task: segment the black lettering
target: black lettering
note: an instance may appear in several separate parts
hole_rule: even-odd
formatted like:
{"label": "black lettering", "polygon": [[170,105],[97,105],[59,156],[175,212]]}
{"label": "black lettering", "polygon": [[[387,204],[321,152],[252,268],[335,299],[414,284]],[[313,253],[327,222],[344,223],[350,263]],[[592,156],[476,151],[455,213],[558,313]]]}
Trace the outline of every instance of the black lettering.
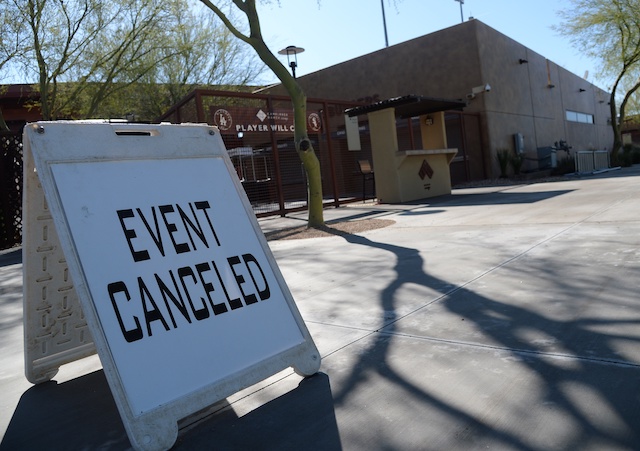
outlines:
{"label": "black lettering", "polygon": [[[261,300],[267,300],[270,296],[270,290],[264,273],[260,265],[256,259],[252,254],[243,254],[242,257],[244,261],[252,281],[256,289]],[[260,290],[257,283],[253,273],[249,265],[250,262],[256,266],[260,273],[264,285],[264,289]]]}
{"label": "black lettering", "polygon": [[175,306],[190,324],[191,322],[185,302],[181,295],[172,272],[169,271],[175,290],[176,295],[171,291],[158,275],[154,274],[157,283],[172,322],[174,328],[178,328],[171,308],[168,301],[170,299]]}
{"label": "black lettering", "polygon": [[207,297],[213,309],[214,315],[217,315],[228,311],[227,307],[224,303],[214,304],[213,300],[209,293],[215,291],[213,284],[204,280],[202,273],[212,270],[208,263],[204,263],[198,264],[195,267],[201,282],[202,283]]}
{"label": "black lettering", "polygon": [[127,342],[131,342],[139,340],[143,337],[143,334],[140,323],[137,317],[133,315],[133,318],[136,328],[127,330],[125,326],[115,298],[116,293],[124,293],[127,302],[131,300],[129,292],[124,282],[119,281],[109,284],[107,287],[114,311],[123,335]]}
{"label": "black lettering", "polygon": [[193,204],[189,203],[189,206],[193,215],[194,223],[187,215],[181,207],[177,204],[178,213],[186,230],[193,249],[196,250],[197,248],[196,246],[189,228],[193,231],[207,248],[209,247],[204,233],[193,208]]}
{"label": "black lettering", "polygon": [[134,217],[133,210],[129,209],[125,210],[118,210],[117,213],[122,228],[129,247],[130,251],[135,262],[151,259],[147,250],[135,251],[131,240],[137,237],[136,233],[134,229],[127,229],[124,223],[124,219]]}
{"label": "black lettering", "polygon": [[158,207],[160,211],[171,240],[174,246],[175,250],[178,254],[187,252],[191,251],[187,243],[177,243],[175,239],[174,234],[178,229],[174,223],[170,223],[167,219],[167,213],[174,213],[175,211],[172,205],[163,205]]}
{"label": "black lettering", "polygon": [[178,269],[177,273],[186,296],[194,316],[198,320],[202,320],[207,318],[211,315],[204,300],[204,298],[200,298],[204,306],[200,309],[195,309],[193,302],[188,289],[185,282],[185,277],[190,276],[193,280],[193,282],[197,284],[197,280],[193,271],[190,267],[186,266]]}
{"label": "black lettering", "polygon": [[218,238],[210,218],[207,212],[207,209],[211,208],[209,202],[207,201],[198,201],[200,202],[195,202],[196,209],[201,210],[202,210],[206,218],[218,246],[220,246],[220,242]]}
{"label": "black lettering", "polygon": [[[147,332],[149,337],[152,336],[151,322],[160,320],[166,331],[170,330],[169,326],[162,315],[156,303],[153,299],[142,278],[140,277],[137,278],[139,287],[140,295],[144,312],[145,319],[147,327]],[[146,300],[147,297],[153,308],[149,311]]]}
{"label": "black lettering", "polygon": [[234,266],[239,264],[242,262],[238,256],[228,257],[227,260],[231,270],[234,276],[241,293],[246,305],[254,304],[258,302],[257,297],[252,293],[247,295],[244,291],[242,286],[245,282],[244,276],[236,273]]}
{"label": "black lettering", "polygon": [[218,269],[214,261],[211,262],[215,271],[220,282],[222,288],[226,297],[228,303],[231,308],[234,309],[240,308],[244,306],[239,298],[234,299],[230,299],[228,292],[225,286],[224,282]]}
{"label": "black lettering", "polygon": [[156,212],[155,207],[152,207],[153,220],[155,227],[155,235],[154,233],[145,217],[139,207],[135,209],[141,218],[146,228],[161,254],[164,258],[165,254],[164,249]]}

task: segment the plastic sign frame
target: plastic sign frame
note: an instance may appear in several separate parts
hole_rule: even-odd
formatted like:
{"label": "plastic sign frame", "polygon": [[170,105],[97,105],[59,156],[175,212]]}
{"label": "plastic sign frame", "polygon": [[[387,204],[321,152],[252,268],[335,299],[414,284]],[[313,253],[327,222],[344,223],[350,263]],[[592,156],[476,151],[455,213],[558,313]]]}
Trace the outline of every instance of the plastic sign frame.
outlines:
{"label": "plastic sign frame", "polygon": [[291,366],[302,376],[314,375],[320,368],[320,355],[304,323],[259,226],[217,129],[208,125],[131,124],[85,121],[77,122],[37,122],[25,126],[25,151],[32,155],[81,306],[129,438],[136,449],[168,449],[176,442],[178,421]]}

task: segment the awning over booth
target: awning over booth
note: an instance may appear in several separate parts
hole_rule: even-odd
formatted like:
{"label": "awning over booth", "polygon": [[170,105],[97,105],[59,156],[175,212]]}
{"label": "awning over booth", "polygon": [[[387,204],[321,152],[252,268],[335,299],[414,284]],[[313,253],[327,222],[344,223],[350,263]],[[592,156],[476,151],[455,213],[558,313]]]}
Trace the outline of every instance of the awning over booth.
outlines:
{"label": "awning over booth", "polygon": [[407,95],[381,101],[368,105],[352,108],[345,110],[346,114],[351,117],[372,112],[390,108],[395,108],[396,114],[401,118],[408,118],[442,111],[453,110],[462,110],[467,104],[461,100],[443,99],[413,95]]}

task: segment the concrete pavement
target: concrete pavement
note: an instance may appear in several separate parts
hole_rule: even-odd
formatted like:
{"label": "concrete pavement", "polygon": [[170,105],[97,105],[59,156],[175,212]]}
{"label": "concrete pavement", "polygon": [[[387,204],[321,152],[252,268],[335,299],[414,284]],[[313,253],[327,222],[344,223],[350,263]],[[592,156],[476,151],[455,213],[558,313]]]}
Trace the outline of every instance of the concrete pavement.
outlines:
{"label": "concrete pavement", "polygon": [[[355,204],[326,211],[326,219],[387,218],[396,224],[359,234],[269,243],[300,310],[323,357],[321,373],[305,380],[287,370],[231,397],[198,416],[182,422],[176,449],[236,450],[240,449],[381,450],[631,450],[640,448],[640,166],[593,176],[534,184],[461,189],[448,196],[402,205]],[[23,376],[21,268],[18,252],[0,254],[0,449],[127,449],[129,444],[96,356],[63,367],[52,382],[33,387]],[[304,214],[259,220],[265,231],[304,224]]]}

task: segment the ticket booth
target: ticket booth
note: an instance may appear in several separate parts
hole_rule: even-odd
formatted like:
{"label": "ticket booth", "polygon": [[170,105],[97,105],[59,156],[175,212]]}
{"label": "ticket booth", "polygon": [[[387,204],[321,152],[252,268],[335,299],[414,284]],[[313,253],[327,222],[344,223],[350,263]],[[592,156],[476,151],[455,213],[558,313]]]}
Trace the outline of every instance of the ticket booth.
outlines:
{"label": "ticket booth", "polygon": [[[457,148],[448,148],[445,127],[444,112],[448,110],[460,110],[466,105],[463,101],[439,99],[411,95],[386,100],[369,105],[345,110],[346,114],[351,117],[367,114],[369,125],[377,199],[382,203],[400,203],[452,193],[449,165],[457,153]],[[399,150],[396,123],[396,119],[419,117],[421,142],[421,149]]]}

